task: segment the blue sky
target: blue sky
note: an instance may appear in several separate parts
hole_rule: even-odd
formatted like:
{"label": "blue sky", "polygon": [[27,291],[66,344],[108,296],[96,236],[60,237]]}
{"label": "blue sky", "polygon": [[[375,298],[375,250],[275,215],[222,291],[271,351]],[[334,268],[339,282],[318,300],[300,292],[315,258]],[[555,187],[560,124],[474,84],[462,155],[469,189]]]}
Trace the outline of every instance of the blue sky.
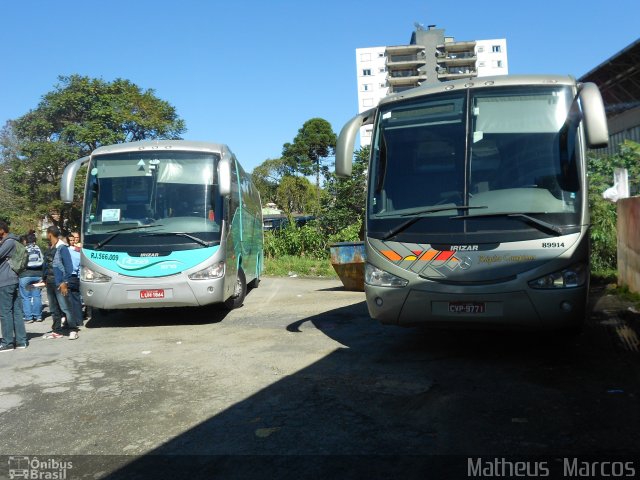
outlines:
{"label": "blue sky", "polygon": [[52,90],[59,75],[79,74],[111,81],[118,77],[128,79],[145,89],[154,89],[158,96],[174,105],[188,128],[183,138],[228,143],[248,171],[268,158],[279,158],[283,143],[291,141],[305,121],[316,116],[327,119],[336,131],[357,112],[355,48],[408,43],[415,22],[436,25],[458,40],[507,38],[509,73],[552,73],[582,75],[640,37],[640,3],[636,0],[540,0],[442,1],[320,0],[315,2],[286,0],[179,1],[149,0],[38,0],[3,1],[0,34],[0,125],[36,107],[42,95]]}

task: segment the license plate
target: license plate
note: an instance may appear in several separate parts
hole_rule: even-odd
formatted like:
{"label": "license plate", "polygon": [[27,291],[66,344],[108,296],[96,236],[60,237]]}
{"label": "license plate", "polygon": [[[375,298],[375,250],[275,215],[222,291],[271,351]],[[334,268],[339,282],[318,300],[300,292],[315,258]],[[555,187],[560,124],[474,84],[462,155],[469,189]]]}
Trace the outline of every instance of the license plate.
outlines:
{"label": "license plate", "polygon": [[140,293],[140,299],[161,299],[165,298],[165,293],[164,289],[154,289],[150,290],[141,290]]}
{"label": "license plate", "polygon": [[485,312],[485,302],[449,302],[449,307],[448,309],[450,313],[459,314],[480,314]]}

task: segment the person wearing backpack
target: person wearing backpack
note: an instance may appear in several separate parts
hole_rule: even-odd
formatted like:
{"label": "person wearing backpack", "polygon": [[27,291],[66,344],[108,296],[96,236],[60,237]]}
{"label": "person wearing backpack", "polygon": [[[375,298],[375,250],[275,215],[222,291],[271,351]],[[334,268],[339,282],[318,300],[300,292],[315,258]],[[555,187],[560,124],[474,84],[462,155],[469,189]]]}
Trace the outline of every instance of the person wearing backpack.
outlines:
{"label": "person wearing backpack", "polygon": [[12,265],[12,261],[17,257],[16,252],[21,252],[24,247],[16,236],[9,232],[9,227],[6,222],[0,220],[0,325],[2,336],[0,343],[0,352],[12,351],[16,348],[23,349],[28,347],[28,339],[23,318],[22,303],[18,288],[19,282],[18,273],[13,269],[20,270],[26,262],[21,261],[22,265]]}
{"label": "person wearing backpack", "polygon": [[23,272],[19,274],[19,289],[23,304],[24,323],[42,322],[42,308],[41,289],[32,285],[39,282],[42,276],[43,256],[41,249],[36,243],[36,235],[31,231],[26,237],[26,249],[28,256],[27,268]]}

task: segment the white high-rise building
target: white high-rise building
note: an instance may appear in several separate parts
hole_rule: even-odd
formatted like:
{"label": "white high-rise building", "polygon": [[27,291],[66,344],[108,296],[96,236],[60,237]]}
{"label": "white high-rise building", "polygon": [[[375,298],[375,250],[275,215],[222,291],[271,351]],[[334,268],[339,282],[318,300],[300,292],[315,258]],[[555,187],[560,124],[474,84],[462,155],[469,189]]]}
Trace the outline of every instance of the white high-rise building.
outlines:
{"label": "white high-rise building", "polygon": [[[385,48],[387,47],[378,47],[360,48],[356,49],[357,76],[359,113],[367,110],[376,106],[380,100],[388,94]],[[360,129],[361,145],[369,145],[371,140],[372,125],[368,125]]]}
{"label": "white high-rise building", "polygon": [[[461,78],[468,78],[508,74],[507,50],[506,39],[478,40],[456,42],[453,37],[446,37],[443,29],[436,29],[434,24],[425,29],[421,27],[414,31],[409,45],[362,48],[356,49],[356,58],[358,89],[358,109],[360,113],[376,106],[381,98],[389,94],[403,91],[425,83],[434,83]],[[369,145],[371,141],[372,125],[360,128],[360,140],[361,146]]]}

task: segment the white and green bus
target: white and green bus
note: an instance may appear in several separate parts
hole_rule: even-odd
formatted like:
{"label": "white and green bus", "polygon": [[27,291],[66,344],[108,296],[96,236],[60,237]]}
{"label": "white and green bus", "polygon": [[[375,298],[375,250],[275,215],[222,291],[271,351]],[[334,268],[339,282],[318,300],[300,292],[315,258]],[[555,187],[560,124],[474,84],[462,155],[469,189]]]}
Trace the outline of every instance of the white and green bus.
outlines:
{"label": "white and green bus", "polygon": [[366,216],[366,247],[365,288],[369,313],[383,323],[405,325],[455,324],[566,328],[579,327],[584,318],[589,284],[589,220],[587,187],[586,148],[606,146],[609,137],[601,94],[595,85],[560,76],[503,76],[471,79],[422,86],[384,98],[376,108],[356,116],[341,129],[336,152],[336,174],[350,176],[356,132],[364,125],[373,124]]}
{"label": "white and green bus", "polygon": [[258,286],[263,265],[263,239],[261,206],[259,193],[228,147],[222,144],[174,140],[134,142],[101,147],[66,167],[62,178],[61,199],[67,203],[72,202],[75,177],[81,166],[87,165],[82,217],[82,247],[80,277],[81,292],[86,305],[100,309],[112,309],[196,306],[220,303],[231,309],[242,305],[248,286]]}

